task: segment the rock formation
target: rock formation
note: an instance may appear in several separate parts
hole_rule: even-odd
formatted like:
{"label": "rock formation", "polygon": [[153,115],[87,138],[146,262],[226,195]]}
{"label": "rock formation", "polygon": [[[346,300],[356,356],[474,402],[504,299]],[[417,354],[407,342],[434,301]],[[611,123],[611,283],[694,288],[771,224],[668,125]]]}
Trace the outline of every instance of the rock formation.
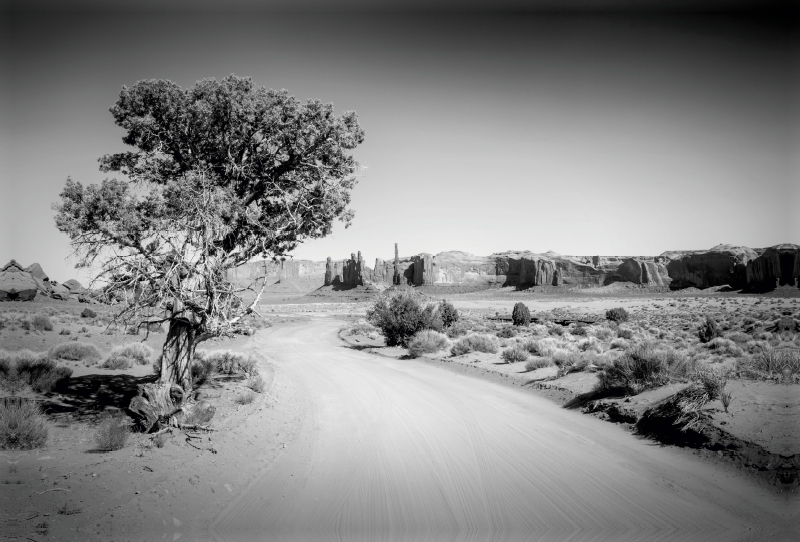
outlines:
{"label": "rock formation", "polygon": [[327,286],[331,285],[334,277],[333,270],[333,266],[331,261],[331,257],[329,256],[326,261],[326,265],[324,279],[324,285]]}
{"label": "rock formation", "polygon": [[800,286],[800,245],[790,244],[779,244],[765,249],[760,256],[748,262],[746,268],[746,277],[747,287],[756,290],[770,290],[779,286]]}
{"label": "rock formation", "polygon": [[421,254],[413,257],[413,285],[434,284],[433,261],[433,256],[426,253]]}
{"label": "rock formation", "polygon": [[677,289],[689,287],[704,288],[727,285],[737,289],[744,288],[746,284],[746,267],[748,262],[756,258],[757,254],[753,249],[728,245],[719,245],[705,252],[692,252],[684,254],[670,253],[671,257],[667,267],[668,274],[672,281],[670,285],[671,289]]}
{"label": "rock formation", "polygon": [[401,284],[401,277],[402,275],[399,268],[398,246],[395,242],[394,266],[393,271],[393,284],[397,285]]}
{"label": "rock formation", "polygon": [[666,268],[663,264],[636,258],[626,258],[619,266],[614,274],[605,279],[606,284],[619,281],[628,282],[641,285],[649,285],[664,286],[671,282]]}
{"label": "rock formation", "polygon": [[33,300],[39,290],[39,286],[30,273],[25,271],[22,266],[12,259],[10,262],[0,269],[0,301],[14,301],[12,300],[26,301]]}

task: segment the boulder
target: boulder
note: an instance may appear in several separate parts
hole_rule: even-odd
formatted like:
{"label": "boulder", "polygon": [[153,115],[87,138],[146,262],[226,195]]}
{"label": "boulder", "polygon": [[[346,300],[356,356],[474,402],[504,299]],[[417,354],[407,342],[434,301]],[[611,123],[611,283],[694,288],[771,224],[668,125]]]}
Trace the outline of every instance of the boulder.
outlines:
{"label": "boulder", "polygon": [[745,270],[748,262],[756,258],[757,254],[753,249],[728,245],[719,245],[703,252],[670,253],[670,260],[666,267],[671,283],[669,288],[674,289],[693,287],[702,289],[710,287],[728,285],[736,289],[744,288],[747,284],[742,280],[746,278]]}
{"label": "boulder", "polygon": [[76,294],[81,293],[85,290],[83,286],[75,279],[71,279],[64,282],[63,285],[65,287],[69,290],[71,294]]}
{"label": "boulder", "polygon": [[[39,290],[39,286],[32,276],[28,273],[23,271],[4,270],[0,272],[0,301],[14,301],[12,300],[26,301],[33,300]],[[5,266],[9,269],[14,269],[14,267]]]}
{"label": "boulder", "polygon": [[747,287],[756,290],[770,290],[780,286],[800,286],[800,245],[790,244],[780,244],[765,249],[760,256],[748,262],[745,271]]}
{"label": "boulder", "polygon": [[49,282],[49,278],[38,263],[34,263],[24,269],[24,271],[30,273],[32,277],[41,281],[45,282]]}

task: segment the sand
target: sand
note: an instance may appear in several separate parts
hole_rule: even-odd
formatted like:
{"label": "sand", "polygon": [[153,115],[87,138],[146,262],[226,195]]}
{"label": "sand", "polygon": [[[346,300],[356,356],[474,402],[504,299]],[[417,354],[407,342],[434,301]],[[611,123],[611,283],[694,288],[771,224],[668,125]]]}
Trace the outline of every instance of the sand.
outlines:
{"label": "sand", "polygon": [[305,402],[302,426],[282,456],[249,484],[213,522],[211,531],[217,540],[667,540],[739,540],[792,539],[800,535],[792,518],[798,505],[724,467],[697,460],[680,451],[656,446],[608,423],[561,408],[545,399],[504,386],[445,371],[422,362],[384,358],[348,349],[336,338],[337,322],[319,319],[300,327],[284,327],[260,333],[256,345],[272,359],[278,373],[300,384]]}

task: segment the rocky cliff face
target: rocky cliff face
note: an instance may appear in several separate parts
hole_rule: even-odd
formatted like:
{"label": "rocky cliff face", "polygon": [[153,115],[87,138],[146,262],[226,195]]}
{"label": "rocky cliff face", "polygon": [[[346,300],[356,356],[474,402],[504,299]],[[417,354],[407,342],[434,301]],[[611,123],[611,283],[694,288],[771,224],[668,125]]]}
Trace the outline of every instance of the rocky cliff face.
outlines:
{"label": "rocky cliff face", "polygon": [[[800,245],[779,245],[765,250],[728,245],[720,245],[704,251],[669,251],[655,257],[633,256],[566,256],[551,251],[543,254],[524,251],[512,251],[483,256],[457,251],[444,252],[434,255],[424,253],[408,257],[400,257],[395,246],[395,260],[376,259],[374,270],[366,266],[360,252],[345,260],[320,262],[301,260],[267,263],[268,277],[279,278],[307,277],[325,285],[340,284],[348,286],[360,286],[368,283],[425,285],[430,284],[476,284],[514,286],[600,286],[618,282],[626,282],[646,286],[669,286],[674,289],[690,287],[704,288],[727,285],[737,289],[754,284],[794,284],[800,277]],[[252,279],[264,273],[264,263],[255,262],[231,271],[230,276],[236,279]]]}
{"label": "rocky cliff face", "polygon": [[733,288],[738,289],[746,287],[747,278],[746,269],[748,262],[756,258],[758,254],[751,248],[727,245],[719,245],[705,252],[694,252],[683,254],[671,253],[667,269],[669,276],[672,280],[670,287],[675,290],[688,287],[705,288],[716,286],[729,285]]}
{"label": "rocky cliff face", "polygon": [[300,278],[316,278],[320,279],[320,285],[325,282],[326,262],[319,262],[307,260],[298,260],[288,259],[282,262],[264,261],[250,262],[228,271],[228,279],[237,282],[250,282],[266,274],[268,281],[274,282],[281,279]]}
{"label": "rocky cliff face", "polygon": [[663,263],[637,258],[626,258],[620,263],[615,271],[607,276],[604,283],[609,284],[615,282],[629,282],[641,285],[647,285],[664,286],[670,284],[671,280],[666,267]]}
{"label": "rocky cliff face", "polygon": [[747,287],[756,290],[766,290],[781,286],[800,286],[800,245],[788,244],[781,244],[765,249],[761,255],[747,263],[746,270],[746,279]]}

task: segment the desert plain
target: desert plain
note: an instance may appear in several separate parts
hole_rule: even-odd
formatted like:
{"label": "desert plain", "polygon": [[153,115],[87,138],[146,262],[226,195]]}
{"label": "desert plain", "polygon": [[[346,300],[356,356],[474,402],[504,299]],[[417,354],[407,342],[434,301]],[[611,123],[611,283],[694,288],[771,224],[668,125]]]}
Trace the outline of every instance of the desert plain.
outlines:
{"label": "desert plain", "polygon": [[[170,427],[151,433],[126,430],[120,448],[108,450],[108,429],[124,418],[139,385],[157,380],[152,366],[165,339],[165,328],[121,329],[112,325],[113,306],[38,295],[30,301],[0,303],[0,338],[5,358],[48,357],[72,373],[55,386],[4,383],[4,401],[32,400],[43,407],[47,439],[35,449],[1,451],[3,537],[33,540],[792,540],[798,537],[798,374],[769,372],[757,360],[800,306],[796,287],[749,295],[715,288],[670,291],[615,283],[599,288],[557,289],[407,287],[422,306],[448,300],[459,318],[440,334],[444,343],[434,347],[391,346],[367,317],[380,296],[395,295],[368,285],[345,289],[287,287],[287,280],[272,285],[242,334],[200,343],[192,400],[212,405],[215,413],[208,423]],[[604,389],[599,382],[615,359],[646,350],[670,352],[688,368],[655,385],[625,391]],[[698,371],[717,376],[729,398],[706,398],[688,429],[676,419],[675,407],[682,391],[697,386]],[[707,316],[717,322],[717,336],[703,343],[697,335]],[[529,308],[530,323],[514,326],[511,313],[518,302]],[[625,310],[627,321],[610,321],[608,309]],[[797,346],[797,335],[783,334],[784,343]]]}

